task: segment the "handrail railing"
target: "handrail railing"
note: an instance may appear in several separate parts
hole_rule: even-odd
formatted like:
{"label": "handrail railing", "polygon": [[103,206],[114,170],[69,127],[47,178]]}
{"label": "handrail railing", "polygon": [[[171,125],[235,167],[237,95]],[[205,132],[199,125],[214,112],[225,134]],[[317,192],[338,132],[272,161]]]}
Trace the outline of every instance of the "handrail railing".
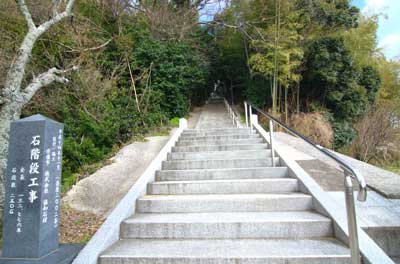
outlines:
{"label": "handrail railing", "polygon": [[[262,110],[250,103],[245,101],[244,104],[246,109],[245,114],[249,113],[250,125],[251,132],[253,127],[252,120],[252,109],[253,109],[270,119],[270,142],[272,151],[274,152],[273,147],[273,122],[277,123],[280,126],[290,133],[300,138],[339,164],[344,173],[345,197],[348,227],[349,237],[349,243],[351,254],[351,264],[360,264],[360,257],[357,227],[357,223],[355,207],[354,194],[352,179],[356,181],[359,187],[359,190],[357,199],[362,202],[366,201],[367,195],[367,185],[363,176],[343,159],[331,151],[313,142],[305,136],[285,124],[268,113]],[[249,107],[249,111],[247,111],[247,107]]]}
{"label": "handrail railing", "polygon": [[229,116],[232,120],[232,123],[237,126],[235,127],[240,127],[240,123],[238,115],[236,114],[226,99],[224,97],[224,102],[225,106],[227,109]]}

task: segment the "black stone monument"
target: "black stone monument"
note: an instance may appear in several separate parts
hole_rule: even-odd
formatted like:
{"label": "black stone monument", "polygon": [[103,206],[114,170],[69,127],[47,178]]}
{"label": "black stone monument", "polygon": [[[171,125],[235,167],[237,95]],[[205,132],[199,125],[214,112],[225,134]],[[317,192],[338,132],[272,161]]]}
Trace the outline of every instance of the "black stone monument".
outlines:
{"label": "black stone monument", "polygon": [[11,123],[10,131],[8,159],[5,182],[5,199],[3,223],[3,245],[0,263],[9,264],[17,264],[34,263],[49,264],[68,263],[74,258],[81,245],[63,245],[59,248],[59,215],[60,205],[62,149],[63,139],[63,124],[59,123],[40,115],[35,115]]}

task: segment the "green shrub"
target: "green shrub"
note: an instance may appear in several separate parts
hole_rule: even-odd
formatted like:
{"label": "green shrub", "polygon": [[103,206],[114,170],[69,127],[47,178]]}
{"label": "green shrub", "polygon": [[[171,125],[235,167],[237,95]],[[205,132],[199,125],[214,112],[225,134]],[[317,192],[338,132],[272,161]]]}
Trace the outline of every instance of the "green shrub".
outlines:
{"label": "green shrub", "polygon": [[355,130],[349,122],[345,121],[335,121],[333,122],[334,134],[334,149],[336,150],[342,147],[351,143],[357,135],[356,131]]}
{"label": "green shrub", "polygon": [[179,127],[179,119],[181,118],[177,117],[173,117],[175,118],[170,119],[170,125],[174,127]]}
{"label": "green shrub", "polygon": [[[67,74],[70,81],[67,85],[54,84],[43,88],[33,99],[29,106],[24,109],[23,116],[39,113],[64,123],[63,174],[62,178],[64,189],[74,184],[79,174],[88,173],[88,165],[99,163],[110,156],[116,149],[133,138],[141,138],[150,131],[166,134],[162,127],[179,126],[179,117],[187,115],[192,102],[202,102],[207,95],[210,68],[208,58],[191,41],[161,40],[152,37],[146,18],[142,14],[122,13],[118,21],[113,10],[96,1],[81,1],[74,7],[75,27],[71,27],[66,23],[53,28],[49,36],[40,41],[35,47],[32,58],[32,72],[42,72],[49,67],[67,68],[71,65],[80,64],[80,71]],[[66,47],[94,47],[111,39],[102,49],[82,52],[66,52]],[[12,18],[7,24],[7,30],[17,31],[12,26],[16,21]],[[200,29],[193,35],[208,36],[206,31]],[[18,30],[25,30],[23,25],[18,21]],[[80,33],[78,39],[76,31]]]}

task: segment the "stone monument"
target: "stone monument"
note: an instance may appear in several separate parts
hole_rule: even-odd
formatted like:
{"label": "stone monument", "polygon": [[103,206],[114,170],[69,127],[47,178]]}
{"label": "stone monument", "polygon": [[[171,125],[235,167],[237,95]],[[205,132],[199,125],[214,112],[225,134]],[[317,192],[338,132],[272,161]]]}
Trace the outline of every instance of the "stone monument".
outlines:
{"label": "stone monument", "polygon": [[35,115],[11,123],[7,167],[5,181],[5,199],[3,223],[3,245],[0,263],[9,264],[39,263],[46,264],[69,263],[81,246],[77,245],[65,245],[59,246],[59,220],[60,203],[63,130],[63,124],[59,123],[40,115]]}

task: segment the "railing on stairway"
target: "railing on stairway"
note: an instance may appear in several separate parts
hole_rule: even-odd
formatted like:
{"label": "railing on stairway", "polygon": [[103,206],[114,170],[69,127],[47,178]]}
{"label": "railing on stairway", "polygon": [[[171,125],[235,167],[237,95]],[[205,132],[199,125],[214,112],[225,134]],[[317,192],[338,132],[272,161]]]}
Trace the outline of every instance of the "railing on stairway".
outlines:
{"label": "railing on stairway", "polygon": [[232,124],[235,125],[237,126],[235,127],[240,127],[240,121],[238,116],[234,111],[230,105],[224,97],[224,103],[229,115],[229,116],[232,120]]}
{"label": "railing on stairway", "polygon": [[[273,139],[274,123],[275,123],[290,133],[300,138],[317,149],[321,152],[335,161],[342,169],[344,173],[345,199],[348,226],[350,253],[351,251],[351,264],[361,264],[359,245],[357,227],[356,211],[355,208],[354,193],[352,179],[356,181],[359,187],[357,199],[362,202],[366,201],[367,195],[367,185],[364,177],[344,160],[331,151],[313,142],[309,139],[292,128],[289,127],[281,121],[250,103],[245,101],[244,103],[246,119],[246,126],[253,130],[252,117],[252,111],[255,110],[269,119],[270,139],[272,161],[272,165],[274,165],[273,161],[274,149]],[[226,99],[225,102],[227,104]]]}

